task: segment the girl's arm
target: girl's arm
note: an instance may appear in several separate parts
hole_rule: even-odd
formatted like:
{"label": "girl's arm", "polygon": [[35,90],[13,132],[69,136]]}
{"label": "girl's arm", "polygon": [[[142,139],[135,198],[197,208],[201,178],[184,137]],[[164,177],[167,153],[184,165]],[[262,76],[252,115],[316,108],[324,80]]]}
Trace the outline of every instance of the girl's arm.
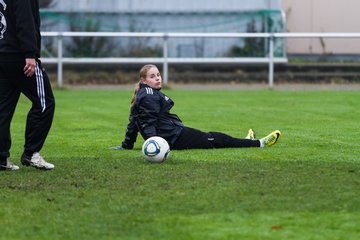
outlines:
{"label": "girl's arm", "polygon": [[157,124],[160,111],[161,108],[160,105],[159,97],[155,95],[149,93],[144,96],[143,97],[139,103],[139,113],[138,117],[140,125],[141,131],[145,140],[150,137],[157,136],[156,124]]}
{"label": "girl's arm", "polygon": [[129,118],[129,122],[127,127],[124,141],[122,143],[122,147],[125,149],[133,149],[134,143],[135,143],[137,138],[138,132],[139,131],[132,111],[131,112]]}

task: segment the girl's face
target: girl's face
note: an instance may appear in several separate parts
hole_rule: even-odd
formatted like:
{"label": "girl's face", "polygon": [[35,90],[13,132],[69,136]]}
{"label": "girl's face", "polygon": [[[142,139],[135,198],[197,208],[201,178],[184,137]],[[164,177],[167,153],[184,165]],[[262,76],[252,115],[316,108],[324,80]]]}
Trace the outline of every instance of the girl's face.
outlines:
{"label": "girl's face", "polygon": [[162,83],[162,79],[159,70],[155,67],[151,67],[147,72],[146,78],[141,78],[142,83],[146,84],[150,87],[156,89],[161,89]]}

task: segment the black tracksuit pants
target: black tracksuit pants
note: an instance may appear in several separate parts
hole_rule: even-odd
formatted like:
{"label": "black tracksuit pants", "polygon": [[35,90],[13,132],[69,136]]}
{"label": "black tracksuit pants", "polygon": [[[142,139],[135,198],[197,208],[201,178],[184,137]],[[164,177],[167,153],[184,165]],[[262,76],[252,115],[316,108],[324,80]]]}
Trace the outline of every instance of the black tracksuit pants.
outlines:
{"label": "black tracksuit pants", "polygon": [[32,107],[28,113],[25,132],[25,140],[24,151],[26,155],[31,156],[34,152],[38,152],[41,150],[52,124],[55,107],[55,101],[48,76],[47,75],[40,62],[38,61],[35,73],[31,78],[24,75],[23,69],[25,65],[25,60],[3,61],[0,60],[0,161],[5,159],[10,156],[11,139],[10,130],[10,124],[18,101],[21,93],[23,93],[32,103]]}
{"label": "black tracksuit pants", "polygon": [[194,149],[200,149],[223,148],[230,148],[253,147],[260,147],[260,140],[255,140],[235,138],[223,133],[219,132],[203,132],[199,130],[187,127],[184,127],[178,138],[175,142],[171,149],[175,150]]}

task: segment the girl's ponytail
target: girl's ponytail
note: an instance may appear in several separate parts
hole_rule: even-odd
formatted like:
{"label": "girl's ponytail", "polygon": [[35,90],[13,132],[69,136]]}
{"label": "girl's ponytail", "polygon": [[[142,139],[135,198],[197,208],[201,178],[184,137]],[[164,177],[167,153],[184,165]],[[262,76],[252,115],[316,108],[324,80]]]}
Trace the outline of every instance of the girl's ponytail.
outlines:
{"label": "girl's ponytail", "polygon": [[135,85],[134,94],[131,100],[131,106],[132,108],[136,100],[136,95],[138,92],[140,88],[141,81],[142,79],[146,79],[146,76],[149,69],[155,67],[156,69],[156,65],[150,64],[146,64],[140,69],[139,74],[140,79],[138,83]]}
{"label": "girl's ponytail", "polygon": [[140,88],[140,82],[141,84],[140,80],[136,85],[135,83],[134,92],[134,93],[132,97],[130,106],[133,107],[134,104],[136,100],[136,96]]}

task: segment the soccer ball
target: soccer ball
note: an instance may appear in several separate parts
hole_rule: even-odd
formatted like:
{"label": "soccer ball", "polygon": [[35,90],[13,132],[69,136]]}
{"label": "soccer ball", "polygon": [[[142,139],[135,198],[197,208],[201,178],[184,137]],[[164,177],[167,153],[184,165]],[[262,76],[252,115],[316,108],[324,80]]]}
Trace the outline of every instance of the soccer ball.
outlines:
{"label": "soccer ball", "polygon": [[146,160],[153,163],[160,163],[165,161],[169,155],[170,149],[169,145],[166,140],[160,137],[156,136],[154,137],[148,138],[144,143],[142,147],[142,152]]}

